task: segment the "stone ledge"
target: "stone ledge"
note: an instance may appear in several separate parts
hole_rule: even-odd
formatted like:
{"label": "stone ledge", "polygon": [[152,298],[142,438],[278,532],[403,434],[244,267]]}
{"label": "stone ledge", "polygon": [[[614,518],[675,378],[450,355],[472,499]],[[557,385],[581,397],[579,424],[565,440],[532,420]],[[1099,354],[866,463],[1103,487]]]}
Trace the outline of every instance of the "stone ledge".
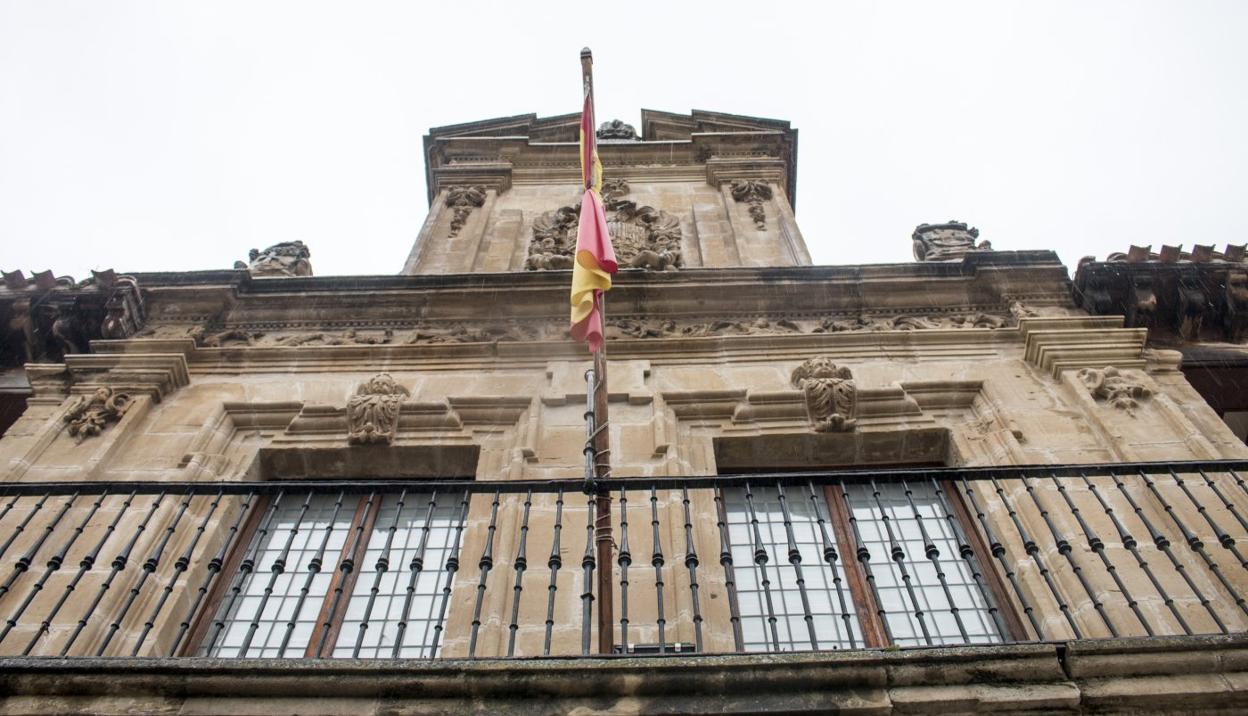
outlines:
{"label": "stone ledge", "polygon": [[8,658],[0,659],[0,713],[370,713],[375,714],[459,712],[500,713],[740,713],[775,710],[796,713],[1086,713],[1139,709],[1191,713],[1230,713],[1248,708],[1248,676],[1242,671],[1248,636],[1177,637],[1038,644],[768,655],[764,654],[664,657],[447,660],[232,660],[201,658]]}

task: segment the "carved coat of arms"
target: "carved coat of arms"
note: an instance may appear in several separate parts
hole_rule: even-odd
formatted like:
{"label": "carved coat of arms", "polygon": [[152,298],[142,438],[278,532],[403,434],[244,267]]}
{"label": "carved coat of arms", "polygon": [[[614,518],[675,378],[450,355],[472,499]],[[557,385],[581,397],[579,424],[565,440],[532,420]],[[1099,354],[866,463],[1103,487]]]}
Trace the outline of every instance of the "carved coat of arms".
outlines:
{"label": "carved coat of arms", "polygon": [[856,424],[856,387],[849,368],[837,365],[825,356],[806,360],[794,370],[791,376],[791,385],[803,391],[808,415],[816,432],[840,432],[852,430]]}
{"label": "carved coat of arms", "polygon": [[355,395],[350,398],[347,406],[348,428],[348,442],[354,444],[391,443],[396,435],[401,405],[404,398],[410,395],[409,391],[397,382],[388,374],[382,373],[359,385]]}
{"label": "carved coat of arms", "polygon": [[[629,186],[625,179],[613,179],[603,185],[604,206],[607,212],[608,228],[619,264],[624,267],[673,271],[683,266],[680,247],[682,232],[678,218],[663,211],[628,200]],[[579,204],[542,213],[533,223],[533,235],[529,247],[525,268],[531,270],[568,269],[572,267],[581,208]]]}

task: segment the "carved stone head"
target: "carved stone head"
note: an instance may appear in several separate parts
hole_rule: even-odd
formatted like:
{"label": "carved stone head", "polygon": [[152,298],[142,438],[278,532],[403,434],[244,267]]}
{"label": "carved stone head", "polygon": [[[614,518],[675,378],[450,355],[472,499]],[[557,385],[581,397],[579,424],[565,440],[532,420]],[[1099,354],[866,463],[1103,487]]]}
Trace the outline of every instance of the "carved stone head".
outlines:
{"label": "carved stone head", "polygon": [[805,361],[794,370],[791,376],[791,384],[796,388],[803,389],[810,380],[849,380],[853,377],[849,367],[839,366],[826,356],[819,356]]}

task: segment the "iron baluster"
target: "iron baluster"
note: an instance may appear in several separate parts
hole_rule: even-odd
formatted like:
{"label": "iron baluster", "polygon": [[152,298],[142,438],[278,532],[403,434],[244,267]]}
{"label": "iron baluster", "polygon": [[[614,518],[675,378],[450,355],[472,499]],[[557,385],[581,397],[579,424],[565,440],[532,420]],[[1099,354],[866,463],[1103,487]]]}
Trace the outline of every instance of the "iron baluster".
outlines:
{"label": "iron baluster", "polygon": [[715,488],[714,500],[716,505],[717,519],[717,524],[720,540],[720,552],[719,561],[725,572],[725,586],[728,598],[728,605],[730,613],[730,623],[734,640],[734,649],[738,652],[744,651],[744,645],[735,578],[733,559],[726,521],[726,511],[723,504],[722,489]]}
{"label": "iron baluster", "polygon": [[1082,569],[1072,556],[1073,549],[1069,541],[1053,522],[1047,509],[1034,492],[1034,487],[1030,479],[1024,475],[1020,479],[1032,503],[1040,513],[1041,517],[1054,541],[1057,552],[1063,556],[1112,637],[1118,637],[1119,633],[1107,615],[1103,604],[1083,575]]}
{"label": "iron baluster", "polygon": [[123,549],[112,562],[110,574],[100,587],[93,601],[83,613],[70,636],[60,652],[60,656],[66,656],[74,643],[87,625],[90,618],[95,612],[111,585],[117,574],[126,567],[130,554],[146,529],[148,524],[161,505],[166,493],[162,491],[152,503],[146,515],[137,527],[135,533]]}
{"label": "iron baluster", "polygon": [[960,611],[950,589],[947,579],[940,562],[940,551],[924,525],[922,516],[914,500],[912,491],[907,481],[903,479],[901,483],[906,499],[919,530],[924,547],[925,556],[931,562],[939,583],[964,644],[970,642],[969,636],[960,614]]}
{"label": "iron baluster", "polygon": [[883,505],[876,480],[872,479],[870,483],[873,499],[889,542],[889,549],[890,557],[897,566],[907,594],[914,608],[913,613],[917,620],[925,642],[928,646],[934,643],[927,625],[922,606],[913,587],[912,578],[905,566],[907,556],[901,544],[896,538],[892,525],[892,517]]}
{"label": "iron baluster", "polygon": [[222,568],[233,546],[243,521],[250,512],[255,493],[248,493],[241,507],[238,515],[228,532],[227,537],[219,550],[207,564],[207,574],[197,590],[195,599],[182,620],[168,655],[173,656],[177,654],[182,641],[189,630],[192,618],[197,612],[199,607]]}
{"label": "iron baluster", "polygon": [[777,620],[771,590],[771,584],[766,566],[769,560],[768,552],[760,530],[759,523],[753,500],[753,494],[748,481],[745,485],[745,495],[753,538],[753,559],[755,566],[759,569],[764,592],[767,615],[772,640],[771,644],[778,653],[780,648]]}
{"label": "iron baluster", "polygon": [[350,532],[350,536],[342,551],[342,557],[338,566],[339,577],[334,588],[328,609],[324,612],[327,621],[322,624],[315,653],[315,657],[321,657],[328,645],[332,653],[336,645],[328,643],[341,602],[345,592],[345,585],[349,577],[355,570],[356,555],[364,539],[364,533],[374,510],[379,508],[376,504],[378,497],[376,492],[370,492],[364,503],[358,522]]}
{"label": "iron baluster", "polygon": [[147,636],[153,628],[160,613],[173,592],[177,582],[183,573],[190,565],[195,548],[205,532],[208,523],[217,510],[223,495],[222,491],[218,490],[206,514],[197,527],[195,534],[191,542],[175,562],[173,573],[162,591],[161,596],[149,615],[130,655],[136,657]]}
{"label": "iron baluster", "polygon": [[[309,509],[313,498],[313,492],[309,491],[299,509],[298,514],[293,523],[287,531],[287,537],[280,550],[270,566],[270,577],[263,590],[259,603],[254,611],[239,651],[239,656],[246,657],[254,637],[259,628],[260,621],[263,617],[277,581],[286,570],[286,562],[289,557],[291,549]],[[262,654],[264,644],[260,644]],[[271,631],[266,638],[271,635]]]}
{"label": "iron baluster", "polygon": [[497,528],[497,517],[500,500],[500,492],[496,490],[493,498],[485,545],[479,563],[479,579],[476,591],[476,596],[470,633],[469,658],[475,658],[476,647],[481,621],[481,610],[486,589],[488,576],[493,566],[493,554],[494,540]]}
{"label": "iron baluster", "polygon": [[548,561],[548,565],[550,576],[548,590],[543,652],[543,656],[549,656],[551,649],[552,633],[554,622],[555,601],[557,590],[557,578],[558,572],[562,565],[561,550],[561,541],[563,502],[563,488],[560,488],[557,494],[556,507],[556,515],[553,533],[552,546]]}
{"label": "iron baluster", "polygon": [[693,620],[695,635],[695,647],[698,652],[703,652],[703,638],[702,627],[703,619],[700,610],[699,586],[697,576],[697,570],[699,566],[699,560],[693,538],[693,528],[690,507],[690,502],[687,488],[682,488],[682,500],[684,515],[684,527],[686,542],[686,552],[685,563],[689,573]]}
{"label": "iron baluster", "polygon": [[628,513],[626,488],[620,487],[620,516],[621,537],[619,546],[617,563],[620,570],[621,608],[620,614],[621,646],[623,653],[628,653],[629,645],[628,635],[629,619],[629,609],[628,596],[630,583],[628,571],[631,564],[631,551],[628,536]]}
{"label": "iron baluster", "polygon": [[459,551],[463,530],[469,509],[469,491],[465,490],[462,495],[460,506],[460,513],[456,526],[452,545],[445,563],[446,574],[441,603],[437,622],[434,628],[434,636],[429,653],[430,658],[435,657],[442,633],[444,629],[444,619],[451,594],[454,577],[458,570],[459,564]]}
{"label": "iron baluster", "polygon": [[402,514],[405,504],[407,492],[405,488],[400,494],[396,503],[395,516],[386,531],[386,537],[375,565],[375,571],[373,583],[370,588],[368,600],[359,625],[356,639],[352,654],[353,658],[359,658],[359,656],[384,575],[389,571],[391,551],[395,534],[402,518]]}
{"label": "iron baluster", "polygon": [[1228,629],[1212,606],[1211,602],[1198,587],[1187,572],[1186,568],[1171,551],[1171,544],[1168,537],[1155,528],[1141,507],[1135,500],[1114,471],[1110,471],[1109,475],[1138,518],[1148,531],[1156,549],[1165,554],[1171,563],[1222,633],[1228,633]]}
{"label": "iron baluster", "polygon": [[[808,480],[807,484],[813,511],[815,515],[820,534],[823,559],[828,564],[840,607],[840,611],[850,648],[857,648],[852,622],[852,618],[844,592],[844,588],[838,566],[839,556],[828,531],[827,520],[824,515],[823,499],[817,495],[813,482]],[[837,636],[838,646],[833,648],[839,648],[840,636],[838,632]]]}
{"label": "iron baluster", "polygon": [[438,494],[435,490],[431,495],[421,530],[422,534],[416,550],[409,563],[410,574],[405,593],[405,598],[399,622],[396,626],[396,637],[392,652],[392,658],[399,658],[406,633],[411,609],[420,575],[424,569],[424,562],[433,520],[436,513]]}
{"label": "iron baluster", "polygon": [[964,476],[959,478],[964,491],[967,496],[975,513],[977,520],[984,532],[989,544],[989,549],[1000,565],[1033,629],[1037,639],[1044,640],[1046,636],[1035,615],[1034,609],[1028,601],[1015,572],[1007,557],[1007,551],[987,520],[985,513],[979,503],[974,491]]}
{"label": "iron baluster", "polygon": [[[1002,616],[996,600],[993,596],[993,590],[985,583],[978,557],[970,544],[968,537],[959,521],[955,516],[941,485],[935,478],[929,478],[939,505],[946,521],[950,527],[958,546],[959,557],[964,561],[970,570],[979,593],[983,595],[989,615],[993,622],[998,634],[1004,639],[1009,639],[1010,632]],[[974,529],[973,525],[968,528]]]}
{"label": "iron baluster", "polygon": [[813,616],[801,566],[801,554],[797,544],[792,524],[792,518],[782,484],[778,481],[776,485],[778,503],[782,514],[782,519],[786,534],[788,560],[795,572],[795,578],[803,611],[803,618],[806,625],[812,650],[818,650],[818,640],[815,629]]}
{"label": "iron baluster", "polygon": [[529,519],[532,500],[532,489],[526,491],[520,529],[520,537],[516,556],[513,560],[513,569],[515,575],[507,652],[507,656],[513,656],[514,652],[518,629],[519,607],[522,595],[524,574],[527,569],[527,540],[529,529]]}

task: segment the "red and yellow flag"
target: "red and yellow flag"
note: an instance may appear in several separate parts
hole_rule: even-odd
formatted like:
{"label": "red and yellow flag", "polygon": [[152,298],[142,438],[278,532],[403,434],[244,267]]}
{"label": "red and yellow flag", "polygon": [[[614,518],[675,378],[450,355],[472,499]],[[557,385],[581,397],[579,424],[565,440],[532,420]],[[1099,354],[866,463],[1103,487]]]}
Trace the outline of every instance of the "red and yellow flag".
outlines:
{"label": "red and yellow flag", "polygon": [[601,348],[603,340],[601,294],[612,286],[611,276],[617,272],[618,266],[608,231],[603,202],[600,193],[602,182],[602,168],[597,152],[593,108],[592,88],[587,78],[584,94],[584,103],[580,129],[580,143],[582,174],[585,191],[582,199],[571,291],[571,333],[574,339],[586,341],[591,351],[596,352]]}

